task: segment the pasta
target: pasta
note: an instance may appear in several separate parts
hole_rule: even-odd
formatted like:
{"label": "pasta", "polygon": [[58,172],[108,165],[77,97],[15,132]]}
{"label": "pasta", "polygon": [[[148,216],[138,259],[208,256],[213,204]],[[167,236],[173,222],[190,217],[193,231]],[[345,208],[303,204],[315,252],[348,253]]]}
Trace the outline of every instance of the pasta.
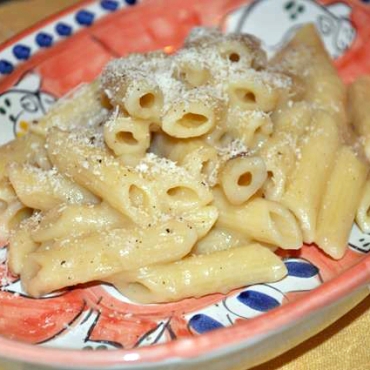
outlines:
{"label": "pasta", "polygon": [[[326,253],[337,259],[342,258],[345,252],[346,242],[355,217],[356,209],[358,209],[359,203],[368,172],[365,164],[361,162],[347,146],[342,146],[338,154],[337,158],[329,178],[318,216],[318,221],[316,241]],[[345,178],[345,183],[340,181]]]}
{"label": "pasta", "polygon": [[[237,285],[252,284],[262,279],[267,282],[275,281],[282,278],[286,272],[278,257],[268,249],[256,244],[235,248],[231,251],[220,251],[205,255],[192,256],[170,264],[159,264],[116,276],[112,276],[109,281],[116,285],[127,297],[139,302],[146,303],[178,300],[190,296],[199,297],[217,291],[226,293],[235,286],[235,279],[240,279]],[[234,273],[240,271],[239,275]]]}
{"label": "pasta", "polygon": [[39,297],[59,289],[92,282],[112,284],[129,299],[143,303],[168,302],[215,293],[225,293],[248,284],[276,282],[287,274],[287,269],[275,250],[297,250],[305,243],[314,243],[333,259],[344,257],[351,227],[355,219],[361,229],[369,233],[370,182],[368,172],[369,113],[366,102],[370,100],[369,77],[360,78],[349,87],[346,101],[346,87],[340,79],[312,25],[302,27],[285,47],[269,61],[257,38],[247,35],[223,34],[216,29],[196,28],[188,36],[182,49],[171,55],[160,52],[133,54],[110,62],[95,81],[81,86],[60,101],[37,123],[33,124],[28,134],[0,147],[0,241],[8,246],[8,264],[12,273],[20,275],[23,288],[31,297]]}

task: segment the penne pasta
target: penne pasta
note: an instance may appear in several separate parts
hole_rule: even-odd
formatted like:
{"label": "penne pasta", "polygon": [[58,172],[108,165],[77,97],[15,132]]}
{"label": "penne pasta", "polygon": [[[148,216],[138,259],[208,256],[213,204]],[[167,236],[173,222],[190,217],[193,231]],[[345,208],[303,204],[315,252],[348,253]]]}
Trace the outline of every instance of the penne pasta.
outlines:
{"label": "penne pasta", "polygon": [[216,125],[218,118],[218,111],[220,108],[220,102],[210,94],[211,92],[205,88],[204,90],[198,89],[196,95],[190,93],[179,101],[175,101],[167,112],[163,115],[161,128],[169,135],[176,138],[187,138],[198,137],[207,133]]}
{"label": "penne pasta", "polygon": [[349,236],[355,217],[356,211],[360,201],[362,192],[364,187],[368,172],[368,168],[355,154],[349,147],[344,146],[340,149],[326,187],[318,216],[317,228],[315,241],[319,247],[332,257],[336,259],[342,258],[346,250]]}
{"label": "penne pasta", "polygon": [[345,108],[346,102],[346,89],[337,72],[313,24],[303,26],[299,29],[289,43],[274,57],[270,63],[273,69],[291,74],[298,77],[301,81],[303,85],[299,99],[314,104],[317,108],[325,110],[333,116],[336,123],[342,134],[347,138],[349,134],[348,120]]}
{"label": "penne pasta", "polygon": [[262,198],[256,198],[242,206],[236,206],[230,205],[224,197],[219,189],[215,189],[214,193],[215,197],[214,203],[219,211],[219,217],[216,226],[236,231],[245,236],[256,241],[278,246],[284,249],[299,249],[302,245],[302,234],[296,219],[288,209],[279,203],[266,200]]}
{"label": "penne pasta", "polygon": [[22,223],[16,228],[16,232],[12,233],[9,240],[8,251],[8,266],[10,270],[13,274],[21,274],[24,264],[27,260],[29,254],[37,250],[41,243],[35,242],[31,236],[31,231],[36,225],[38,219],[37,215],[35,218],[31,218]]}
{"label": "penne pasta", "polygon": [[46,171],[29,165],[21,165],[13,163],[8,169],[9,179],[18,197],[25,206],[39,210],[46,211],[62,203],[88,203],[95,204],[99,202],[99,198],[95,196],[87,190],[62,175],[54,168]]}
{"label": "penne pasta", "polygon": [[251,244],[251,240],[240,233],[235,231],[229,230],[224,228],[214,227],[201,239],[196,243],[192,251],[192,254],[200,255],[201,254],[208,254],[216,252],[244,246],[248,244]]}
{"label": "penne pasta", "polygon": [[256,193],[261,188],[267,177],[266,167],[264,161],[259,157],[236,157],[238,158],[230,159],[225,165],[221,174],[221,186],[229,202],[235,205],[240,205],[244,203]]}
{"label": "penne pasta", "polygon": [[41,136],[46,136],[48,130],[53,127],[57,127],[64,130],[68,130],[77,129],[82,126],[96,127],[106,119],[108,115],[108,110],[104,107],[102,95],[100,88],[100,81],[97,79],[91,83],[80,85],[66,96],[58,101],[45,116],[40,119],[39,122],[31,126],[31,132],[35,133]]}
{"label": "penne pasta", "polygon": [[302,139],[300,145],[298,145],[299,155],[297,163],[291,177],[291,181],[287,184],[285,193],[282,197],[282,204],[292,211],[299,221],[303,234],[303,240],[307,243],[312,243],[315,239],[315,235],[319,206],[336,154],[340,144],[340,138],[338,129],[334,120],[331,116],[322,111],[317,111],[313,116],[311,125],[308,129],[308,133]]}
{"label": "penne pasta", "polygon": [[82,238],[64,239],[56,241],[47,250],[37,251],[29,254],[21,272],[22,283],[27,292],[35,298],[45,294],[64,287],[96,280],[101,280],[108,276],[122,271],[126,271],[157,263],[164,263],[178,260],[189,253],[197,239],[197,232],[184,223],[175,220],[171,220],[147,229],[116,229],[105,232],[94,233]]}
{"label": "penne pasta", "polygon": [[201,255],[189,257],[177,262],[147,267],[125,274],[114,275],[106,280],[112,282],[124,295],[133,300],[143,303],[156,303],[180,300],[192,296],[199,297],[214,292],[224,293],[244,285],[262,282],[273,282],[282,278],[286,275],[286,269],[282,261],[270,250],[257,244],[253,244],[230,250],[215,252],[208,255]]}
{"label": "penne pasta", "polygon": [[83,204],[79,205],[73,204],[68,205],[64,204],[58,207],[52,209],[41,217],[39,224],[31,232],[31,236],[33,240],[40,243],[52,240],[61,239],[74,236],[80,236],[86,234],[95,233],[101,230],[106,230],[120,228],[128,228],[134,225],[120,213],[103,202],[97,205],[91,204]]}
{"label": "penne pasta", "polygon": [[12,230],[18,227],[22,220],[27,218],[32,214],[32,210],[24,205],[22,202],[20,202],[10,184],[7,180],[2,179],[0,182],[0,246],[6,245],[9,239]]}
{"label": "penne pasta", "polygon": [[45,145],[45,139],[37,135],[32,134],[28,134],[11,141],[0,148],[0,181],[7,176],[7,168],[10,163],[26,164],[25,163],[34,165],[44,169],[48,169],[51,167],[47,155],[44,145]]}
{"label": "penne pasta", "polygon": [[[77,183],[82,185],[97,196],[102,198],[114,208],[138,224],[146,224],[150,223],[153,212],[153,207],[158,201],[151,189],[137,173],[131,169],[122,166],[119,161],[104,150],[86,141],[85,137],[54,130],[48,135],[48,153],[54,165]],[[105,191],[109,186],[109,192]]]}
{"label": "penne pasta", "polygon": [[363,147],[367,159],[370,160],[370,110],[369,106],[370,96],[370,76],[366,75],[367,76],[361,76],[354,81],[348,88],[348,108],[350,120],[356,132],[360,137],[360,141]]}
{"label": "penne pasta", "polygon": [[369,179],[368,179],[365,184],[363,191],[358,208],[356,214],[356,221],[361,230],[365,233],[369,233],[370,231],[370,184]]}
{"label": "penne pasta", "polygon": [[134,119],[130,117],[119,116],[117,117],[113,116],[104,124],[104,139],[108,147],[113,151],[116,156],[133,155],[143,156],[150,145],[150,122],[145,121],[138,119]]}

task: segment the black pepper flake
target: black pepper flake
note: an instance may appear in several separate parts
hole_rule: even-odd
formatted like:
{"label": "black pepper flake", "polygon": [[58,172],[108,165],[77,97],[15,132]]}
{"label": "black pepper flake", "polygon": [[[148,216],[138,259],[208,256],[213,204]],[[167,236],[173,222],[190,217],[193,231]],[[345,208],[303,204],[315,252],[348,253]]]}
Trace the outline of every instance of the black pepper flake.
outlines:
{"label": "black pepper flake", "polygon": [[248,157],[249,155],[249,153],[245,151],[232,156],[230,159],[231,160],[235,159],[240,158]]}
{"label": "black pepper flake", "polygon": [[62,261],[61,261],[60,265],[62,266],[66,264],[66,261],[64,260]]}
{"label": "black pepper flake", "polygon": [[166,232],[169,233],[172,231],[168,228],[166,228]]}
{"label": "black pepper flake", "polygon": [[92,146],[95,142],[96,138],[97,137],[93,136],[89,138],[90,144],[92,144]]}

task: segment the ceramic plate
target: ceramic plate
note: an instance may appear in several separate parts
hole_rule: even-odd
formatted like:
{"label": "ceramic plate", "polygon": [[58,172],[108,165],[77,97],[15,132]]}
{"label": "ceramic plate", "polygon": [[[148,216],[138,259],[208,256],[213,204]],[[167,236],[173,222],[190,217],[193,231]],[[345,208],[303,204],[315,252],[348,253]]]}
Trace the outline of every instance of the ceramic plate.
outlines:
{"label": "ceramic plate", "polygon": [[[370,236],[361,233],[355,226],[351,234],[348,251],[341,261],[333,261],[313,246],[305,246],[299,251],[283,256],[289,275],[280,282],[269,284],[259,284],[234,291],[227,295],[216,294],[198,299],[188,299],[180,302],[160,305],[139,305],[131,303],[110,286],[100,285],[76,288],[40,299],[32,299],[22,291],[19,280],[9,274],[6,267],[7,247],[0,248],[0,356],[9,360],[17,359],[28,363],[50,365],[60,368],[86,367],[99,369],[111,367],[129,369],[139,366],[154,368],[196,368],[201,364],[207,364],[207,369],[224,369],[232,364],[244,367],[260,362],[265,357],[241,350],[256,348],[267,350],[266,343],[277,334],[289,331],[292,326],[305,324],[336,305],[343,308],[337,312],[345,313],[345,306],[340,303],[370,281]],[[370,36],[370,1],[259,0],[252,2],[241,0],[166,1],[162,0],[115,0],[94,1],[90,0],[69,9],[38,25],[6,43],[0,50],[0,144],[24,134],[32,122],[39,119],[57,99],[83,82],[92,80],[110,59],[132,52],[141,52],[157,49],[173,50],[179,47],[191,28],[200,25],[216,25],[225,30],[251,33],[261,38],[265,49],[271,54],[280,47],[301,24],[309,22],[315,23],[343,79],[348,82],[359,74],[370,73],[370,49],[366,46]],[[303,331],[290,337],[295,344],[304,338]],[[246,361],[247,354],[252,361]]]}

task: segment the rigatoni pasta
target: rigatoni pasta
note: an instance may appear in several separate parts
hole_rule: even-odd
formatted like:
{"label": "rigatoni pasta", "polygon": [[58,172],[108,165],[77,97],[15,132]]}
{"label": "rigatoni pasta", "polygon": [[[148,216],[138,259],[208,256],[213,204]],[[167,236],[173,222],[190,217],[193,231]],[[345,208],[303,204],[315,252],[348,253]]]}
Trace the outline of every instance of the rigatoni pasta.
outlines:
{"label": "rigatoni pasta", "polygon": [[[63,99],[26,135],[0,148],[0,239],[8,244],[10,271],[20,276],[26,293],[36,297],[67,287],[90,282],[104,282],[112,284],[128,298],[145,303],[165,302],[214,293],[226,293],[247,284],[275,282],[288,274],[283,261],[274,253],[277,249],[298,250],[304,242],[315,243],[334,259],[344,256],[350,229],[355,217],[363,231],[369,232],[370,190],[367,165],[359,148],[366,142],[368,134],[368,112],[363,109],[370,94],[363,91],[368,79],[357,80],[349,89],[349,116],[346,109],[345,88],[313,27],[309,25],[301,28],[288,44],[273,59],[268,60],[257,39],[250,35],[223,34],[215,29],[197,28],[191,32],[182,49],[171,55],[160,52],[132,55],[109,62],[100,77]],[[350,122],[363,138],[353,144]]]}

